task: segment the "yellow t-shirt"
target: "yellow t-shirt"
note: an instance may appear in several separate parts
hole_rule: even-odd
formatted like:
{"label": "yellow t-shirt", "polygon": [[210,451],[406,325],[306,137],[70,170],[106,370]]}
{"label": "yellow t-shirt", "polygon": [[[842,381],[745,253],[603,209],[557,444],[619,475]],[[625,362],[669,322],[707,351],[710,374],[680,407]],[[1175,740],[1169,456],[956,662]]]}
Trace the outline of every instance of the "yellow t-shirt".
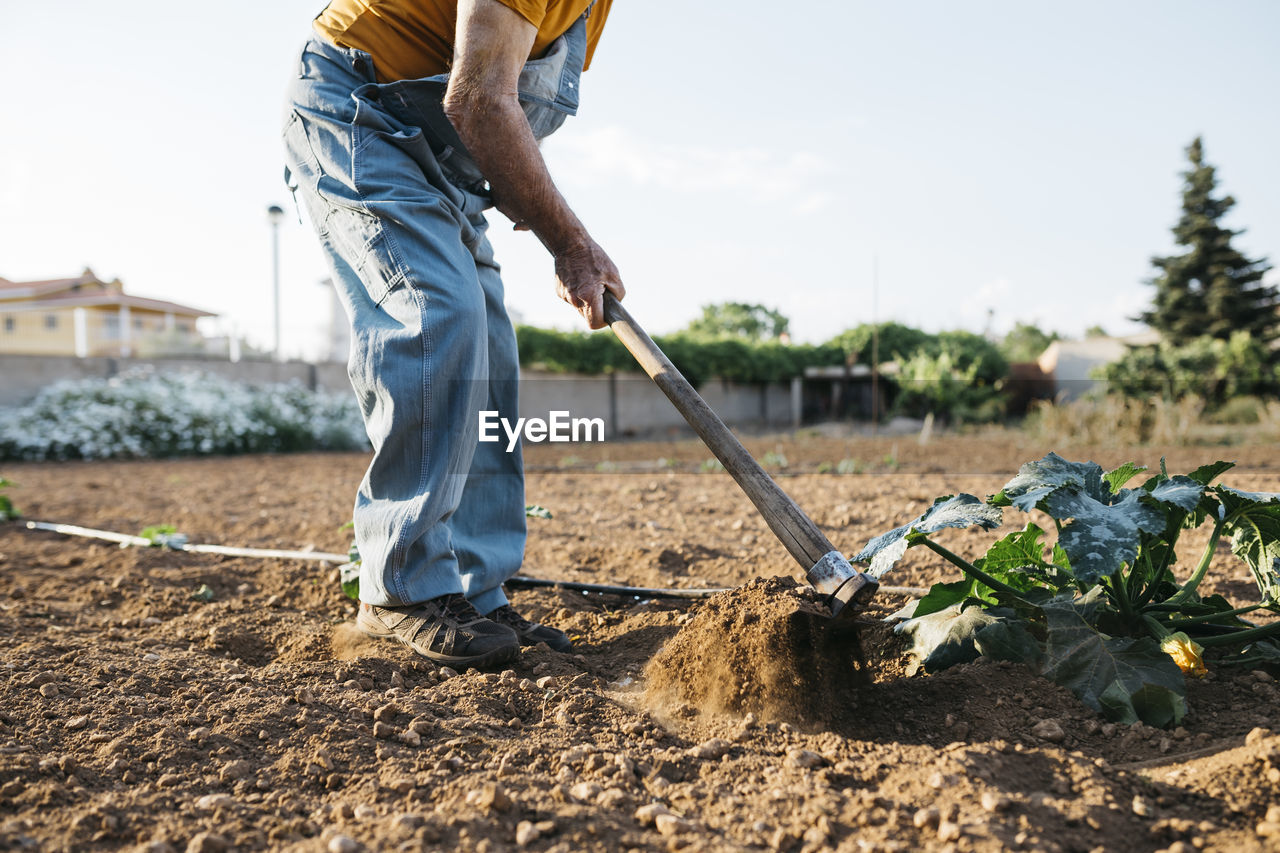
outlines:
{"label": "yellow t-shirt", "polygon": [[[427,77],[445,72],[451,65],[457,18],[457,0],[332,0],[312,25],[320,35],[337,46],[362,50],[372,55],[377,76],[381,82]],[[585,12],[591,0],[498,0],[517,12],[538,29],[530,58],[537,58]],[[597,0],[587,21],[587,49],[586,62],[589,66],[611,5],[611,0]]]}

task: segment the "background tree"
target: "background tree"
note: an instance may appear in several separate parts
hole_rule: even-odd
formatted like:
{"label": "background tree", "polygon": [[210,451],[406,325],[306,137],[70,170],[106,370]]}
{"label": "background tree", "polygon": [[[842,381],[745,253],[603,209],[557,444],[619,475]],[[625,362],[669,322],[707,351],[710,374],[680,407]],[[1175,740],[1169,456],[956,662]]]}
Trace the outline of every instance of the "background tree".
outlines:
{"label": "background tree", "polygon": [[1197,137],[1186,150],[1192,167],[1183,173],[1185,179],[1181,217],[1172,230],[1177,244],[1188,249],[1182,254],[1151,259],[1159,274],[1150,281],[1156,289],[1152,308],[1138,317],[1171,341],[1182,341],[1204,335],[1227,341],[1235,331],[1244,331],[1264,345],[1275,338],[1280,319],[1277,313],[1280,297],[1276,287],[1263,284],[1264,275],[1270,268],[1265,259],[1250,260],[1231,245],[1232,238],[1244,232],[1224,228],[1219,222],[1236,203],[1231,196],[1214,197],[1217,181],[1214,167],[1205,162],[1201,138]]}
{"label": "background tree", "polygon": [[1018,322],[1010,332],[1004,336],[999,346],[1001,352],[1009,362],[1028,362],[1035,361],[1041,356],[1051,343],[1060,339],[1058,332],[1046,332],[1033,324]]}
{"label": "background tree", "polygon": [[789,319],[777,311],[761,305],[731,302],[702,306],[702,316],[691,323],[686,331],[695,335],[711,337],[740,337],[755,340],[776,340],[788,332]]}

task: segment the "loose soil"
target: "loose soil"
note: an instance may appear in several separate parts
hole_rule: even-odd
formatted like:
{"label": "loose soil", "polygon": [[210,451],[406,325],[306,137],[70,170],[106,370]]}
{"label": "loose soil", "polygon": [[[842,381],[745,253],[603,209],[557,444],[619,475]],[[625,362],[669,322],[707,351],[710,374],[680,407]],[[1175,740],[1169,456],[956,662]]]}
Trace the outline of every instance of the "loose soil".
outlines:
{"label": "loose soil", "polygon": [[[523,613],[569,630],[577,646],[570,655],[532,647],[505,673],[450,672],[355,632],[332,566],[299,560],[229,558],[114,545],[0,526],[0,849],[73,850],[614,850],[1277,850],[1280,813],[1266,814],[1280,783],[1280,737],[1275,735],[1276,673],[1219,669],[1189,686],[1190,715],[1173,732],[1108,724],[1061,689],[1016,666],[982,660],[932,676],[908,677],[900,643],[881,619],[908,599],[883,592],[870,608],[834,626],[818,617],[794,565],[726,474],[700,470],[709,453],[694,441],[529,447],[527,497],[555,513],[550,521],[532,520],[525,574],[545,578],[664,587],[742,587],[703,601],[644,600],[543,589],[512,594]],[[128,532],[171,523],[197,543],[346,552],[351,498],[368,459],[350,454],[163,461],[5,465],[11,496],[27,518]],[[939,493],[993,493],[1025,461],[1053,449],[1070,459],[1158,464],[1159,449],[1031,447],[1014,434],[917,440],[810,434],[749,439],[751,452],[786,457],[780,483],[846,552],[917,514]],[[1223,479],[1243,489],[1280,491],[1274,445],[1171,451],[1170,471],[1226,457],[1241,465]],[[925,549],[913,549],[885,583],[914,586],[956,576]],[[1214,560],[1215,590],[1243,602],[1254,586],[1225,548]],[[948,530],[938,538],[963,556],[974,554],[990,535]],[[1184,562],[1206,541],[1198,533],[1185,545]]]}

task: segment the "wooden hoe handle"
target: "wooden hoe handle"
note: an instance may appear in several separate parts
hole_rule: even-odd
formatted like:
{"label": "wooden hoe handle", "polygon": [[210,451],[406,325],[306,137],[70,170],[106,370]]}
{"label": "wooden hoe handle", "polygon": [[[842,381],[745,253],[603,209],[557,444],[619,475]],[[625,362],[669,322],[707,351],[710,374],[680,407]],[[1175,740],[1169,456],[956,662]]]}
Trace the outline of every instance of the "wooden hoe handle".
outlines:
{"label": "wooden hoe handle", "polygon": [[776,536],[805,571],[810,570],[827,554],[837,549],[814,523],[762,468],[653,341],[612,294],[606,291],[604,298],[605,317],[614,333],[673,404],[751,500]]}

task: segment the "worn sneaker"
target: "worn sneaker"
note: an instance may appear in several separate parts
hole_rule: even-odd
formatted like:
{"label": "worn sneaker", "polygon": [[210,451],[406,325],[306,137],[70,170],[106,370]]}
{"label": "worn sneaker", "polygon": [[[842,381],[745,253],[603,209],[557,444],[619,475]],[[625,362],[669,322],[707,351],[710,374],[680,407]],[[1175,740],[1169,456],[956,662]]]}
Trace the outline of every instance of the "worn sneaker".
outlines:
{"label": "worn sneaker", "polygon": [[418,604],[402,607],[381,607],[361,602],[356,621],[357,628],[367,635],[398,640],[419,654],[437,663],[467,667],[486,667],[512,660],[518,655],[520,641],[513,629],[481,616],[462,594],[450,594]]}
{"label": "worn sneaker", "polygon": [[573,650],[572,642],[566,633],[557,629],[528,620],[519,614],[511,605],[506,604],[487,614],[487,618],[514,631],[522,645],[534,645],[545,642],[552,650],[563,652]]}

